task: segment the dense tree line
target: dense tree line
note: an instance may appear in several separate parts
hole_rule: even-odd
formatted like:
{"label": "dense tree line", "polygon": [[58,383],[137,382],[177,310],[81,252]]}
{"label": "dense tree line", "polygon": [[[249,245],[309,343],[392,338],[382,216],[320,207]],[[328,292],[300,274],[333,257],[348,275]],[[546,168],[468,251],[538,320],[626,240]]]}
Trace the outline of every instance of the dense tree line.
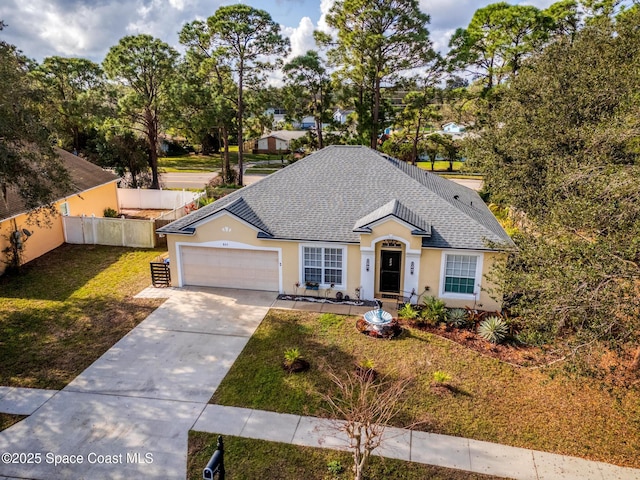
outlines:
{"label": "dense tree line", "polygon": [[[497,273],[510,297],[510,308],[519,316],[523,339],[537,344],[563,339],[571,353],[592,354],[596,364],[604,350],[617,352],[619,364],[637,369],[640,363],[640,201],[640,116],[640,102],[637,91],[640,80],[640,9],[635,6],[617,14],[614,9],[593,17],[580,31],[560,37],[523,63],[516,78],[511,81],[488,116],[485,128],[469,149],[470,156],[485,173],[486,188],[493,200],[510,208],[520,227],[515,239],[519,251]],[[590,355],[579,355],[582,361]]]}

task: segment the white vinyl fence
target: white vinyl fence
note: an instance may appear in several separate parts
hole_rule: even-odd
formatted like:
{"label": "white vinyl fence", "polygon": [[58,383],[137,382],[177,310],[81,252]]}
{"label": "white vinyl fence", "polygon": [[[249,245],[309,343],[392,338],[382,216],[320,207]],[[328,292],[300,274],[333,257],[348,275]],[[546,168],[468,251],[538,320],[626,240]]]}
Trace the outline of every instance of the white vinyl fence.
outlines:
{"label": "white vinyl fence", "polygon": [[141,220],[118,218],[99,218],[91,216],[83,216],[79,217],[65,216],[63,218],[66,243],[75,244],[92,244],[146,248],[155,248],[155,220]]}
{"label": "white vinyl fence", "polygon": [[123,189],[118,188],[117,192],[119,209],[160,210],[172,210],[152,219],[148,220],[117,218],[101,218],[93,216],[62,216],[66,243],[75,244],[91,244],[132,247],[139,248],[152,248],[158,245],[160,239],[154,234],[157,227],[178,219],[189,213],[203,192],[163,190]]}
{"label": "white vinyl fence", "polygon": [[189,204],[199,198],[204,193],[181,190],[161,190],[139,189],[126,189],[118,188],[117,193],[119,209],[155,209],[174,210]]}

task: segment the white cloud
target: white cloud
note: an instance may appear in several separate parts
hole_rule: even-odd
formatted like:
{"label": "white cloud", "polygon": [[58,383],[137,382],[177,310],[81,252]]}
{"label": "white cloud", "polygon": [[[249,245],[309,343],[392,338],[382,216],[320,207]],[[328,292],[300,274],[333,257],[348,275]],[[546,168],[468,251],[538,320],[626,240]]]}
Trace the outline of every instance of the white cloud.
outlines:
{"label": "white cloud", "polygon": [[326,23],[326,17],[336,0],[321,0],[320,5],[321,15],[318,21],[317,26],[318,30],[329,34],[333,33],[333,29]]}
{"label": "white cloud", "polygon": [[291,52],[287,59],[291,59],[297,56],[302,55],[309,50],[316,48],[315,41],[313,37],[314,26],[313,23],[309,17],[303,17],[300,21],[299,25],[295,28],[285,27],[282,29],[284,34],[289,37],[291,45]]}

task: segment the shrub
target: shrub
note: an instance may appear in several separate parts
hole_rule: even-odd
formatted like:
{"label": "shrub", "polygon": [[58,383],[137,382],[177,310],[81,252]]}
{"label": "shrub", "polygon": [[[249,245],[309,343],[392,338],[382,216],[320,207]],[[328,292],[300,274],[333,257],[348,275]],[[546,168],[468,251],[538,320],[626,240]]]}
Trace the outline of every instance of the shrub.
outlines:
{"label": "shrub", "polygon": [[491,316],[481,322],[478,328],[478,334],[484,339],[492,343],[497,344],[502,343],[506,338],[508,331],[507,323],[501,318],[496,316]]}
{"label": "shrub", "polygon": [[364,358],[366,359],[361,360],[359,364],[359,367],[365,370],[370,370],[374,369],[375,365],[374,361],[373,360],[369,358]]}
{"label": "shrub", "polygon": [[327,467],[329,472],[333,475],[338,475],[342,473],[344,469],[339,460],[332,460],[327,463]]}
{"label": "shrub", "polygon": [[291,366],[295,361],[301,358],[301,355],[299,350],[296,346],[295,348],[290,348],[286,350],[285,349],[284,355],[285,361],[285,365]]}
{"label": "shrub", "polygon": [[106,218],[117,218],[118,216],[118,212],[112,208],[108,207],[109,208],[105,208],[103,212],[103,216]]}
{"label": "shrub", "polygon": [[215,200],[212,198],[208,198],[207,196],[203,196],[198,199],[198,208],[201,208],[213,202]]}
{"label": "shrub", "polygon": [[422,320],[426,323],[430,325],[434,326],[441,322],[445,320],[446,310],[444,301],[431,296],[425,298],[421,315]]}
{"label": "shrub", "polygon": [[438,384],[446,383],[452,379],[451,375],[443,371],[435,371],[433,374],[433,381]]}
{"label": "shrub", "polygon": [[399,317],[411,320],[417,318],[418,316],[418,311],[409,303],[405,303],[404,306],[399,309],[398,314]]}
{"label": "shrub", "polygon": [[450,309],[447,309],[445,321],[449,325],[456,328],[466,328],[469,324],[469,319],[466,310],[461,308],[454,308]]}

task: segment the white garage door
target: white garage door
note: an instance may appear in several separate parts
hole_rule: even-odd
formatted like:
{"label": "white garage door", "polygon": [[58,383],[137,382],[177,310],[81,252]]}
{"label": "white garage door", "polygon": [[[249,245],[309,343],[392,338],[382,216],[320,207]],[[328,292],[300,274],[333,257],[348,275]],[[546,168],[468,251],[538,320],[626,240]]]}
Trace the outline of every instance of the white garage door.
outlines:
{"label": "white garage door", "polygon": [[200,247],[181,247],[181,254],[183,285],[222,287],[257,290],[278,291],[279,287],[278,253],[274,251],[227,249]]}

